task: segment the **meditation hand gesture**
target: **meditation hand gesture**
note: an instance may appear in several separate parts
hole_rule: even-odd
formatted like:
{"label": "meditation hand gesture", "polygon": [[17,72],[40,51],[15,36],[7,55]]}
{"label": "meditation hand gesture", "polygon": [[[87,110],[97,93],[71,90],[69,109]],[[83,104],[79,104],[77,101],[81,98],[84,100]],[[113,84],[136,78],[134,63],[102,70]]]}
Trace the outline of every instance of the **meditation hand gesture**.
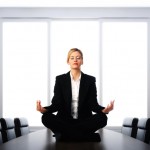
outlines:
{"label": "meditation hand gesture", "polygon": [[37,100],[36,105],[36,110],[42,113],[46,112],[46,109],[45,108],[41,106],[41,101],[39,100]]}
{"label": "meditation hand gesture", "polygon": [[111,103],[106,106],[108,107],[106,107],[101,111],[104,113],[108,113],[113,110],[114,106],[114,100],[110,102]]}

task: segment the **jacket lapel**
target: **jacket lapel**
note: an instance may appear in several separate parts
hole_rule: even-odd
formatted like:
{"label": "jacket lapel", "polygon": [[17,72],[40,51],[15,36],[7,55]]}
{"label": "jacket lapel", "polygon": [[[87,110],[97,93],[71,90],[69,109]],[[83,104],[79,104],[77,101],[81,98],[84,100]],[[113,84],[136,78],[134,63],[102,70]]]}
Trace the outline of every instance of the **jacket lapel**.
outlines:
{"label": "jacket lapel", "polygon": [[88,86],[88,82],[85,78],[85,76],[83,72],[81,75],[80,85],[79,94],[79,100],[78,109],[79,111],[85,99],[86,93],[87,95]]}
{"label": "jacket lapel", "polygon": [[64,96],[65,102],[69,111],[70,114],[71,112],[71,106],[72,94],[71,83],[70,72],[68,72],[65,77],[64,88],[63,87],[64,92],[65,96],[64,94],[65,98]]}

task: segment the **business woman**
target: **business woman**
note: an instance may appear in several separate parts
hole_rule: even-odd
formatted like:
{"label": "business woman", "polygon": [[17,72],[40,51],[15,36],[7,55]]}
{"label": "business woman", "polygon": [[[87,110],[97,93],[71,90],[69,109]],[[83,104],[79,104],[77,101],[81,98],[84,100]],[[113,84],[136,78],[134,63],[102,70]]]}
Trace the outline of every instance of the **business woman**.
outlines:
{"label": "business woman", "polygon": [[[76,139],[76,140],[83,137],[87,137],[94,134],[94,132],[103,127],[107,125],[107,118],[106,114],[113,110],[114,105],[114,101],[111,101],[107,107],[103,107],[98,104],[97,99],[97,94],[95,82],[95,77],[85,74],[81,70],[81,66],[83,63],[83,53],[78,48],[72,48],[68,53],[67,62],[70,66],[70,70],[68,73],[57,76],[54,89],[54,95],[52,99],[52,103],[50,106],[44,107],[41,105],[41,101],[37,99],[37,111],[43,113],[42,118],[42,123],[48,128],[52,130],[57,138]],[[57,111],[57,114],[52,114]]]}

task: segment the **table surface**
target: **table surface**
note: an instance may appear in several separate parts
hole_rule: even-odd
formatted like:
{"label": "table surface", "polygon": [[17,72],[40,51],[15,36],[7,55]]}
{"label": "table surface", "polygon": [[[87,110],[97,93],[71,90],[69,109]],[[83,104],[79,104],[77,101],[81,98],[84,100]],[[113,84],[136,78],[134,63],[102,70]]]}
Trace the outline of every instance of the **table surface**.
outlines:
{"label": "table surface", "polygon": [[150,145],[146,144],[143,142],[138,140],[122,134],[123,133],[120,133],[105,129],[103,129],[99,131],[101,136],[101,142],[92,142],[74,143],[60,142],[56,142],[55,138],[51,135],[53,135],[51,131],[47,129],[43,129],[45,130],[41,130],[34,132],[31,133],[9,141],[8,142],[1,145],[0,146],[0,150],[150,150]]}

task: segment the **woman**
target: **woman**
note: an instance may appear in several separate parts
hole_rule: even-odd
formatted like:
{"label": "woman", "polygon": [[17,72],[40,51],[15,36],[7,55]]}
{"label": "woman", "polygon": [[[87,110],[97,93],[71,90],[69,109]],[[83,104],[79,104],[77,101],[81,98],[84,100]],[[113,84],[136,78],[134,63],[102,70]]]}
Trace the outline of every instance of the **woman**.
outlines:
{"label": "woman", "polygon": [[[112,110],[114,106],[114,101],[111,101],[107,107],[103,107],[98,104],[97,99],[97,94],[95,82],[95,77],[84,74],[81,70],[81,66],[83,63],[83,56],[82,51],[76,48],[72,48],[68,53],[67,62],[70,66],[70,70],[68,73],[60,75],[56,77],[56,81],[54,89],[54,95],[52,99],[52,104],[46,107],[42,107],[40,99],[37,102],[37,111],[43,113],[42,118],[42,122],[45,126],[53,131],[56,137],[56,139],[59,138],[72,139],[76,140],[85,138],[94,135],[94,132],[103,127],[107,125],[107,118],[106,114]],[[52,114],[57,111],[57,115]],[[95,111],[95,114],[91,113]]]}

